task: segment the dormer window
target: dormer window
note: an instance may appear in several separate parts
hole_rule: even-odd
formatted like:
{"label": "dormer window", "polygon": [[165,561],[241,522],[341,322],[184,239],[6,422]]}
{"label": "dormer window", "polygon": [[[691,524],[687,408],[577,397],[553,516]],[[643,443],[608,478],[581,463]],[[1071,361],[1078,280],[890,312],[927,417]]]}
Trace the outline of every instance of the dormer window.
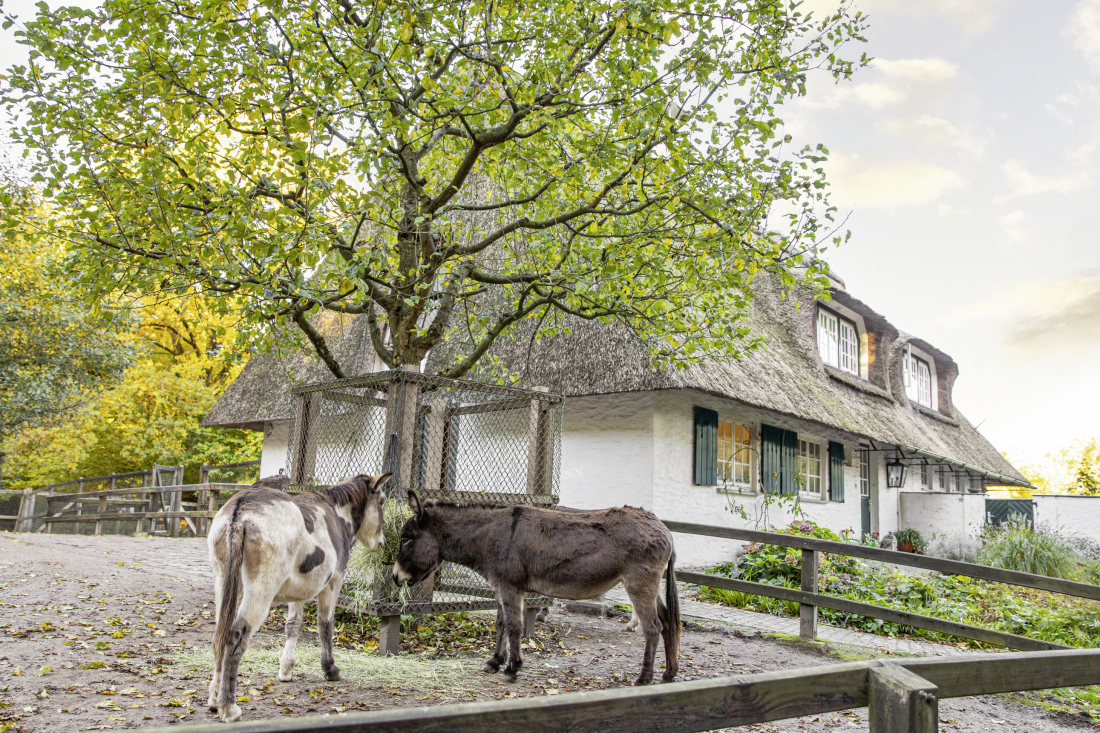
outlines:
{"label": "dormer window", "polygon": [[854,323],[824,308],[818,308],[818,343],[821,359],[825,364],[858,376],[860,374],[859,333]]}
{"label": "dormer window", "polygon": [[928,362],[913,354],[910,349],[906,354],[904,367],[906,375],[906,393],[909,399],[918,404],[929,408],[933,408],[932,395],[932,373]]}

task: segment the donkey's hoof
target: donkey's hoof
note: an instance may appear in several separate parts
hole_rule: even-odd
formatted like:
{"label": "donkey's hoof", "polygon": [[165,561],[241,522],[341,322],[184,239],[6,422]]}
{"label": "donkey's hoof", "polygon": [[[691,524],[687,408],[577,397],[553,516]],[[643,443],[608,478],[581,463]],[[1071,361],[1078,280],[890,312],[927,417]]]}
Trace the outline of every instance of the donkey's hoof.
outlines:
{"label": "donkey's hoof", "polygon": [[324,671],[326,680],[331,681],[340,681],[341,677],[339,667],[334,666]]}
{"label": "donkey's hoof", "polygon": [[675,677],[675,673],[670,673],[666,671],[662,676],[662,683],[666,683],[674,681]]}
{"label": "donkey's hoof", "polygon": [[241,718],[241,709],[237,704],[233,703],[221,711],[221,721],[227,723],[235,722]]}
{"label": "donkey's hoof", "polygon": [[483,668],[483,672],[487,674],[494,674],[498,672],[501,665],[491,660],[485,663]]}
{"label": "donkey's hoof", "polygon": [[506,683],[514,683],[517,681],[517,677],[516,673],[505,670],[503,674],[503,678]]}
{"label": "donkey's hoof", "polygon": [[637,686],[641,686],[651,684],[652,680],[652,675],[641,675],[635,680],[634,685]]}
{"label": "donkey's hoof", "polygon": [[293,679],[293,672],[288,672],[284,673],[280,672],[277,679],[281,682],[291,682]]}

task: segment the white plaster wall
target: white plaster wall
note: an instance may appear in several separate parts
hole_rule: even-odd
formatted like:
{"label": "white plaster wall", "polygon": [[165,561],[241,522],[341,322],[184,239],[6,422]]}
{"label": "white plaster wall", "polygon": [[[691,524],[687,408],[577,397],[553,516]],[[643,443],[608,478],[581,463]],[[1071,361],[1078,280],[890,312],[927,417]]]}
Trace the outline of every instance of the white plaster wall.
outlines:
{"label": "white plaster wall", "polygon": [[935,535],[976,537],[981,531],[985,516],[985,496],[978,494],[967,494],[915,491],[903,491],[900,496],[900,528],[916,529],[929,541]]}
{"label": "white plaster wall", "polygon": [[1062,495],[1034,495],[1036,525],[1046,523],[1060,533],[1087,537],[1100,543],[1100,496]]}
{"label": "white plaster wall", "polygon": [[[757,426],[761,420],[772,425],[778,421],[732,402],[689,391],[663,391],[653,394],[653,511],[663,519],[745,528],[781,527],[793,520],[791,513],[772,504],[764,515],[765,497],[759,494],[728,494],[709,486],[693,485],[693,456],[694,406],[716,409],[723,419],[739,419]],[[858,461],[845,469],[845,502],[815,502],[802,500],[801,509],[810,519],[839,533],[847,529],[858,534],[860,526],[860,505],[858,479]],[[677,533],[675,537],[679,565],[685,567],[705,567],[731,560],[740,542]],[[751,518],[747,521],[730,510],[731,505],[740,505]],[[786,425],[791,430],[798,426]]]}
{"label": "white plaster wall", "polygon": [[649,392],[567,398],[564,405],[561,453],[560,504],[567,507],[589,509],[628,505],[653,509],[653,395]]}
{"label": "white plaster wall", "polygon": [[287,454],[291,421],[286,419],[281,421],[272,421],[265,424],[259,476],[262,478],[276,475],[287,468]]}
{"label": "white plaster wall", "polygon": [[900,490],[888,487],[884,461],[881,453],[872,453],[872,474],[877,483],[877,490],[872,486],[872,513],[875,514],[874,504],[877,500],[877,526],[873,515],[872,524],[872,531],[877,531],[882,536],[900,529],[899,523],[900,517]]}

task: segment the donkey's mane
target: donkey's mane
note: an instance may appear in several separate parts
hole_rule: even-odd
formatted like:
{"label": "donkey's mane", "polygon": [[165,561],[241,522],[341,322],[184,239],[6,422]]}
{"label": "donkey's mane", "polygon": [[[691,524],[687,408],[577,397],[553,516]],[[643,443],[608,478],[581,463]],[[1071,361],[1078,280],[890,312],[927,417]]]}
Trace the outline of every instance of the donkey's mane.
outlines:
{"label": "donkey's mane", "polygon": [[464,509],[501,509],[512,508],[508,505],[494,504],[488,503],[457,503],[447,500],[431,500],[423,502],[424,508],[435,507],[446,507]]}

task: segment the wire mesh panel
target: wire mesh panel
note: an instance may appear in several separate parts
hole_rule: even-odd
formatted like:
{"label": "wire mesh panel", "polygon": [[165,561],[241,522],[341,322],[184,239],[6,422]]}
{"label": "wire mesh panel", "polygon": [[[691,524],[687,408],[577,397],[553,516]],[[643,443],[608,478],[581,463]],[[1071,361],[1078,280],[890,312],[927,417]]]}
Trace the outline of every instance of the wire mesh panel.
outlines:
{"label": "wire mesh panel", "polygon": [[411,514],[405,498],[410,487],[423,499],[479,504],[557,506],[560,462],[561,397],[544,392],[455,380],[395,370],[293,389],[297,403],[285,468],[291,480],[291,492],[329,486],[357,474],[393,473],[386,490],[390,498],[384,510],[385,547],[382,553],[367,553],[359,547],[349,563],[344,585],[345,606],[376,615],[433,613],[495,607],[493,590],[482,577],[463,567],[449,564],[417,586],[400,590],[392,584],[391,569],[397,551],[400,528]]}

